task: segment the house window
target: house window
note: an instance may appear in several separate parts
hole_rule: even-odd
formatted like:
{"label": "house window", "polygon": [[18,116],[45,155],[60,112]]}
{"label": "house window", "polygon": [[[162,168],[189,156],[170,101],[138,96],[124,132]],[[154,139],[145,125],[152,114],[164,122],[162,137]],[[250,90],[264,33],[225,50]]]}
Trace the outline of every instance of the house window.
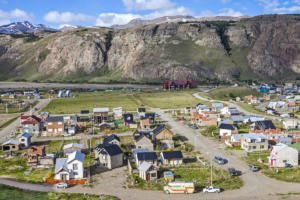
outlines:
{"label": "house window", "polygon": [[77,164],[73,164],[73,170],[78,170],[78,165]]}
{"label": "house window", "polygon": [[260,148],[263,149],[264,149],[264,145],[261,145]]}
{"label": "house window", "polygon": [[25,139],[21,139],[21,142],[25,142]]}
{"label": "house window", "polygon": [[287,160],[283,160],[283,163],[287,163]]}
{"label": "house window", "polygon": [[73,173],[75,176],[79,174],[77,172],[73,172]]}
{"label": "house window", "polygon": [[52,122],[48,122],[48,125],[53,125],[53,123]]}
{"label": "house window", "polygon": [[156,177],[156,173],[152,173],[151,176],[151,177],[155,178]]}
{"label": "house window", "polygon": [[62,130],[62,128],[58,128],[58,131],[61,132]]}
{"label": "house window", "polygon": [[52,132],[54,130],[52,129],[48,129],[48,132]]}
{"label": "house window", "polygon": [[251,147],[254,149],[256,149],[256,146]]}
{"label": "house window", "polygon": [[58,125],[62,125],[62,122],[58,122]]}

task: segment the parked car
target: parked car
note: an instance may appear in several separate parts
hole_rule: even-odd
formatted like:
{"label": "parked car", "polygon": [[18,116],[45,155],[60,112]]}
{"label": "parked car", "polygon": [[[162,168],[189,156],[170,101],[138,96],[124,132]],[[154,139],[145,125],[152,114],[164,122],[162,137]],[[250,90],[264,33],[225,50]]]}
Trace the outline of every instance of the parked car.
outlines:
{"label": "parked car", "polygon": [[241,171],[236,170],[233,168],[228,168],[228,171],[231,176],[240,176],[241,175]]}
{"label": "parked car", "polygon": [[253,164],[254,165],[251,165],[249,166],[251,171],[255,172],[259,171],[259,167],[258,166]]}
{"label": "parked car", "polygon": [[221,192],[220,188],[212,186],[208,186],[203,189],[203,193],[220,193]]}
{"label": "parked car", "polygon": [[62,182],[58,183],[54,186],[56,186],[56,188],[61,188],[65,189],[69,187],[69,184],[65,182]]}
{"label": "parked car", "polygon": [[182,121],[184,119],[182,117],[178,117],[177,119],[176,117],[176,121]]}
{"label": "parked car", "polygon": [[285,167],[288,168],[292,168],[293,166],[289,163],[285,163]]}
{"label": "parked car", "polygon": [[221,157],[219,156],[215,156],[213,160],[215,162],[219,164],[225,164],[225,160]]}

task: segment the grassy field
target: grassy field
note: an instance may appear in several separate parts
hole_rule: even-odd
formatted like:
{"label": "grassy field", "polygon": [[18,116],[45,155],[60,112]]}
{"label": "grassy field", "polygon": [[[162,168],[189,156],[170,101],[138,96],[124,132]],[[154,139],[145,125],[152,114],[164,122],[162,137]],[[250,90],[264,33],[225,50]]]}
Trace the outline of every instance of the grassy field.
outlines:
{"label": "grassy field", "polygon": [[208,103],[206,102],[202,102],[191,95],[194,93],[199,91],[197,90],[182,90],[180,91],[156,91],[140,92],[135,95],[142,102],[147,106],[158,108],[166,109],[170,108],[182,108],[186,107],[195,106],[199,103]]}
{"label": "grassy field", "polygon": [[0,185],[0,199],[15,200],[21,200],[19,199],[26,200],[72,200],[88,200],[86,199],[93,200],[113,200],[117,199],[117,198],[110,196],[105,197],[101,197],[96,195],[73,194],[63,193],[53,193],[41,192],[26,190],[16,188],[8,186],[2,185]]}
{"label": "grassy field", "polygon": [[236,104],[245,110],[252,113],[260,115],[266,115],[268,114],[255,108],[255,106],[251,104],[245,103],[238,103]]}
{"label": "grassy field", "polygon": [[[300,183],[300,167],[290,168],[270,168],[266,165],[268,162],[268,160],[269,152],[264,152],[260,153],[250,153],[245,159],[248,164],[255,164],[261,168],[262,173],[271,178],[272,178],[283,181],[290,182],[295,182]],[[260,163],[256,161],[260,158],[263,160],[263,163]]]}
{"label": "grassy field", "polygon": [[119,91],[112,92],[108,92],[86,93],[75,93],[75,98],[71,98],[57,99],[52,100],[50,104],[42,110],[52,113],[50,114],[65,114],[80,113],[80,110],[88,110],[92,111],[93,108],[103,107],[107,107],[111,109],[115,107],[123,107],[123,111],[135,111],[138,106],[138,104],[132,96],[130,92],[124,91],[123,92]]}
{"label": "grassy field", "polygon": [[139,101],[150,107],[161,108],[165,109],[170,108],[182,108],[190,106],[194,106],[199,103],[210,104],[207,102],[199,100],[192,96],[193,93],[198,92],[198,90],[183,90],[181,91],[146,91],[138,92],[134,93],[134,97],[129,91],[106,92],[92,93],[80,93],[75,94],[75,98],[57,99],[52,100],[50,104],[42,110],[52,113],[50,114],[65,114],[78,113],[82,110],[88,110],[92,111],[93,108],[100,107],[109,107],[111,112],[113,107],[123,107],[123,111],[135,111],[139,105]]}
{"label": "grassy field", "polygon": [[225,101],[236,98],[237,97],[242,97],[253,94],[259,96],[261,96],[261,93],[259,93],[255,90],[247,87],[220,87],[222,88],[218,88],[207,93],[208,96],[213,99],[220,100],[225,100]]}

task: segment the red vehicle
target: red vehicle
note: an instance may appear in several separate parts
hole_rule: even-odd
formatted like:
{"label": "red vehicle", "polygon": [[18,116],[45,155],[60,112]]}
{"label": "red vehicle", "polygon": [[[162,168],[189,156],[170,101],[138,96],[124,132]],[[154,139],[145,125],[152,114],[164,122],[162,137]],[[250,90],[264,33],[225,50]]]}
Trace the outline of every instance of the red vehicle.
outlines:
{"label": "red vehicle", "polygon": [[175,121],[181,121],[185,119],[183,117],[179,117],[175,119],[177,120]]}

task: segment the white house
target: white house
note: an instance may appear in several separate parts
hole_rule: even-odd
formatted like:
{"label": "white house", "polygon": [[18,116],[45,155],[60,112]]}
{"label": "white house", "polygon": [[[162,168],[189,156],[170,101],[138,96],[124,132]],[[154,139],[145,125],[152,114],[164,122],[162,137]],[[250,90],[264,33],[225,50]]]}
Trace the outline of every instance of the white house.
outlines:
{"label": "white house", "polygon": [[269,166],[272,167],[285,167],[285,164],[290,164],[294,166],[298,166],[299,159],[299,155],[298,150],[285,144],[279,143],[278,144],[272,147],[271,152],[269,158]]}
{"label": "white house", "polygon": [[23,133],[17,136],[17,139],[19,143],[19,147],[22,149],[27,148],[30,146],[31,142],[31,134],[26,132]]}
{"label": "white house", "polygon": [[220,110],[224,107],[223,103],[212,103],[212,106],[213,110],[219,112],[217,111],[222,111]]}
{"label": "white house", "polygon": [[232,113],[233,112],[237,112],[238,111],[236,107],[234,106],[225,106],[227,107],[223,107],[220,111],[222,115],[229,115],[229,117]]}
{"label": "white house", "polygon": [[80,179],[83,179],[84,175],[84,161],[85,155],[79,151],[76,151],[69,155],[68,154],[68,158],[60,158],[56,159],[55,174],[55,179],[60,180]]}
{"label": "white house", "polygon": [[283,128],[286,129],[296,129],[298,126],[298,122],[296,120],[290,119],[284,119],[283,122]]}
{"label": "white house", "polygon": [[138,168],[139,172],[139,177],[143,179],[144,180],[152,182],[150,181],[156,181],[157,179],[157,170],[155,166],[153,166],[153,164],[147,162],[143,162]]}
{"label": "white house", "polygon": [[219,134],[221,137],[226,136],[230,136],[234,134],[237,134],[238,132],[238,125],[236,124],[221,124],[219,127]]}
{"label": "white house", "polygon": [[165,152],[161,152],[161,160],[164,165],[173,165],[177,166],[182,164],[183,162],[183,156],[181,151],[163,151]]}
{"label": "white house", "polygon": [[242,134],[241,137],[241,148],[248,152],[264,151],[268,150],[268,141],[267,137],[263,134],[255,134],[249,133],[251,134]]}

